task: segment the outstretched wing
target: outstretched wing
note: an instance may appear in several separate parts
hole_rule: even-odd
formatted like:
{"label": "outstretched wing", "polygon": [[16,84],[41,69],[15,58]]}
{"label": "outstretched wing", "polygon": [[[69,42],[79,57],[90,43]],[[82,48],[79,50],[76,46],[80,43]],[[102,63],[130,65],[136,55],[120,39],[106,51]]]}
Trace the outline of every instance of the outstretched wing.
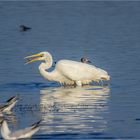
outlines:
{"label": "outstretched wing", "polygon": [[19,138],[26,138],[30,137],[40,129],[40,123],[42,121],[37,122],[31,126],[24,129],[19,130],[13,133],[12,132],[10,136],[12,137]]}

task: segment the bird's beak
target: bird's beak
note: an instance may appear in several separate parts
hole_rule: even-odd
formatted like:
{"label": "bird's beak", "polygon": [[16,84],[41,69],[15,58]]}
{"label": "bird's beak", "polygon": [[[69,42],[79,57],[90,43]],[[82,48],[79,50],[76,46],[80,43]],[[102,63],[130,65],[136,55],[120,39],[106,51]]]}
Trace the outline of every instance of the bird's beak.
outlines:
{"label": "bird's beak", "polygon": [[39,53],[37,54],[36,54],[29,56],[28,56],[24,58],[28,61],[24,64],[28,64],[39,60],[39,58],[43,55]]}

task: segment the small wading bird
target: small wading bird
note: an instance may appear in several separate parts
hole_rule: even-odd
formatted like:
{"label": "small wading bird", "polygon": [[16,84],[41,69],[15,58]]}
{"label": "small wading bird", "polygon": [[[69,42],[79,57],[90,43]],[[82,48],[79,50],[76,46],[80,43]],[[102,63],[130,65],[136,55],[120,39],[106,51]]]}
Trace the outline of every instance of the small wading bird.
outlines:
{"label": "small wading bird", "polygon": [[11,97],[11,98],[7,100],[5,104],[1,104],[0,107],[0,112],[10,112],[15,105],[18,101],[18,100],[17,96],[15,96]]}
{"label": "small wading bird", "polygon": [[27,58],[27,62],[26,64],[36,61],[44,61],[39,66],[39,70],[41,74],[44,78],[49,80],[52,81],[56,81],[62,83],[60,84],[69,85],[73,85],[82,86],[82,85],[91,83],[93,81],[100,82],[98,81],[106,80],[110,80],[110,77],[106,71],[89,64],[75,61],[69,60],[61,60],[57,62],[55,68],[52,72],[48,72],[47,70],[52,67],[53,62],[52,55],[48,52],[40,52],[40,53],[25,57],[26,60]]}
{"label": "small wading bird", "polygon": [[14,132],[11,132],[9,128],[6,120],[2,120],[1,125],[1,133],[2,137],[6,140],[14,140],[28,138],[32,137],[33,134],[37,132],[40,128],[40,123],[41,121],[38,122],[32,125],[31,126],[24,129],[18,130]]}
{"label": "small wading bird", "polygon": [[84,57],[82,59],[81,57],[81,62],[84,63],[91,63],[91,61]]}

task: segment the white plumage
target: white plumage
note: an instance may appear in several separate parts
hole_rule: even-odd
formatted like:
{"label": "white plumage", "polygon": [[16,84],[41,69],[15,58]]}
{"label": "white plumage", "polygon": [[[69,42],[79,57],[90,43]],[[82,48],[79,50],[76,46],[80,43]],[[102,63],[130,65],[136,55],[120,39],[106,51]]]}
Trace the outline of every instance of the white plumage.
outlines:
{"label": "white plumage", "polygon": [[80,86],[86,84],[88,84],[93,81],[99,82],[101,80],[110,80],[110,77],[106,71],[89,64],[84,63],[70,60],[61,60],[57,62],[55,68],[52,72],[48,72],[47,69],[51,68],[53,63],[53,60],[51,54],[48,52],[41,52],[41,53],[26,57],[27,61],[27,63],[30,63],[38,60],[43,61],[39,66],[39,70],[41,74],[44,78],[49,80],[52,81],[60,82],[61,84],[68,85],[76,85]]}
{"label": "white plumage", "polygon": [[33,134],[37,132],[40,128],[40,121],[32,125],[31,126],[24,129],[18,130],[14,132],[11,132],[9,128],[6,120],[3,120],[1,123],[1,134],[4,139],[9,140],[15,140],[19,139],[28,138],[32,137]]}

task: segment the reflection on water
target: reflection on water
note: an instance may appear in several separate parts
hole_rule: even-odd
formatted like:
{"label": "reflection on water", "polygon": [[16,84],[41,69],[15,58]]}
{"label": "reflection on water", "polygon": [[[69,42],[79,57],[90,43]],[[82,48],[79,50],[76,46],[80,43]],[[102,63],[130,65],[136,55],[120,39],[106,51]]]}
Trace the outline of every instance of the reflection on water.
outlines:
{"label": "reflection on water", "polygon": [[40,102],[42,115],[43,125],[41,129],[42,129],[42,133],[51,133],[56,132],[54,133],[61,132],[66,132],[64,133],[71,132],[89,132],[87,133],[94,132],[101,132],[105,130],[106,128],[107,122],[104,118],[103,114],[108,112],[108,108],[107,103],[109,95],[109,91],[110,91],[109,87],[93,86],[84,86],[86,87],[68,88],[61,87],[55,88],[50,88],[44,89],[40,91],[41,96],[40,97]]}

